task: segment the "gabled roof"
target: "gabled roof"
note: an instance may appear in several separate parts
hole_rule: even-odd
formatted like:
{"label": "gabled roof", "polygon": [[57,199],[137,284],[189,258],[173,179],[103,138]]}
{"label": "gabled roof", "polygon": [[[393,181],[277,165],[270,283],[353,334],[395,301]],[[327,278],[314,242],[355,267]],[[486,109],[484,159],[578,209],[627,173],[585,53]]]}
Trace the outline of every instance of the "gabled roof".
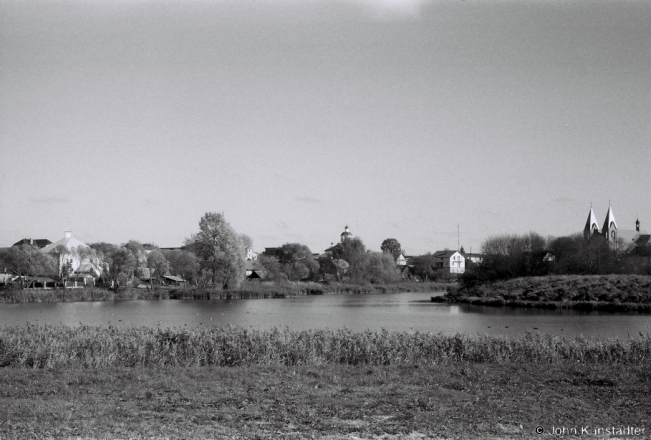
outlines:
{"label": "gabled roof", "polygon": [[458,251],[454,250],[444,250],[442,251],[437,251],[432,255],[435,257],[439,258],[443,258],[450,257],[456,253],[458,253]]}
{"label": "gabled roof", "polygon": [[614,226],[617,230],[617,225],[612,210],[613,209],[609,206],[602,230],[604,233],[608,230],[611,223],[614,223]]}
{"label": "gabled roof", "polygon": [[12,245],[14,246],[18,246],[27,244],[28,245],[34,245],[39,248],[43,248],[52,243],[50,240],[46,239],[33,239],[25,238]]}
{"label": "gabled roof", "polygon": [[48,245],[41,249],[41,252],[48,253],[54,251],[57,246],[61,245],[65,246],[69,250],[81,247],[83,248],[88,247],[86,244],[78,240],[70,235],[62,239]]}
{"label": "gabled roof", "polygon": [[593,230],[593,226],[596,226],[598,232],[599,226],[592,208],[590,208],[590,212],[585,226],[584,231],[591,231]]}

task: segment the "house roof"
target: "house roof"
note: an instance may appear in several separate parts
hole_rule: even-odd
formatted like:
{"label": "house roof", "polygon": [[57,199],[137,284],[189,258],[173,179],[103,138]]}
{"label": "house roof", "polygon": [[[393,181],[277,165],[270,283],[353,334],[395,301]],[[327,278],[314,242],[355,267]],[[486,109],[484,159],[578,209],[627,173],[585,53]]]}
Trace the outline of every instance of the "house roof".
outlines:
{"label": "house roof", "polygon": [[30,277],[29,276],[30,280],[37,282],[55,282],[55,280],[51,278],[47,277],[39,276],[33,276],[35,277]]}
{"label": "house roof", "polygon": [[46,239],[37,239],[25,238],[12,245],[14,246],[18,246],[27,244],[28,245],[34,245],[38,247],[39,248],[43,248],[52,243],[50,240]]}
{"label": "house roof", "polygon": [[611,223],[613,223],[615,228],[617,229],[617,225],[612,210],[613,209],[609,206],[602,230],[605,234],[606,232],[609,228]]}
{"label": "house roof", "polygon": [[435,257],[439,258],[443,258],[450,257],[456,253],[458,253],[458,251],[454,250],[444,250],[442,251],[437,251],[432,255]]}
{"label": "house roof", "polygon": [[62,239],[48,245],[41,249],[41,252],[48,253],[54,251],[57,246],[61,245],[65,246],[69,250],[81,247],[89,247],[84,243],[78,240],[70,235],[66,234],[67,236]]}
{"label": "house roof", "polygon": [[644,247],[648,242],[649,234],[644,234],[634,230],[617,229],[617,239],[621,241],[624,252],[629,253],[633,251],[637,247]]}
{"label": "house roof", "polygon": [[246,277],[250,279],[253,278],[266,279],[268,272],[267,270],[254,270]]}
{"label": "house roof", "polygon": [[168,275],[164,275],[163,278],[177,282],[184,282],[185,280],[183,278],[175,276]]}
{"label": "house roof", "polygon": [[599,226],[592,208],[590,208],[589,216],[588,217],[584,230],[587,231],[591,231],[593,230],[593,226],[596,226],[597,230],[599,230]]}

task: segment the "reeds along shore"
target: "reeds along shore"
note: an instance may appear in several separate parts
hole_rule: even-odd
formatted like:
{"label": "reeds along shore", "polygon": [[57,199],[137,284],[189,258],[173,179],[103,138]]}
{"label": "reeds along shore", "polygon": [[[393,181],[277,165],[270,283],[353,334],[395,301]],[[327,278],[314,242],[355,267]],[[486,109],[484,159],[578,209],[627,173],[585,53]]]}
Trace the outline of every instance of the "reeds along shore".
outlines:
{"label": "reeds along shore", "polygon": [[148,289],[125,288],[114,292],[104,288],[96,287],[90,287],[71,289],[27,289],[23,290],[15,289],[0,291],[0,303],[64,302],[97,301],[130,300],[189,299],[218,299],[281,298],[310,295],[348,294],[390,293],[417,291],[425,292],[444,291],[450,284],[440,283],[413,283],[409,282],[386,285],[362,285],[338,283],[324,284],[313,282],[295,282],[277,285],[272,283],[249,282],[243,284],[242,288],[229,290],[190,288],[164,288],[156,287],[152,290]]}
{"label": "reeds along shore", "polygon": [[439,334],[374,332],[356,333],[345,330],[292,331],[287,329],[258,330],[228,327],[167,329],[98,327],[90,326],[77,327],[29,325],[25,327],[6,327],[0,330],[0,366],[13,368],[97,368],[134,367],[178,367],[268,365],[440,365],[460,363],[540,363],[553,364],[572,363],[612,365],[617,364],[649,364],[651,360],[651,335],[640,335],[640,338],[623,340],[612,339],[603,341],[583,338],[567,339],[541,334],[530,334],[517,338],[490,336],[471,337],[459,334],[451,336]]}

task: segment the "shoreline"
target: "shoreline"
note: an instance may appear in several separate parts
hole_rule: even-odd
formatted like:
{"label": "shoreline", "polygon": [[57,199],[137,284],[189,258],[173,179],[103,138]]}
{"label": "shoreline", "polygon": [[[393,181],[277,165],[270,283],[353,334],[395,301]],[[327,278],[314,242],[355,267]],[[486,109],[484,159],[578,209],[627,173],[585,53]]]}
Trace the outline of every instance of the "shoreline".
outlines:
{"label": "shoreline", "polygon": [[385,294],[411,292],[443,292],[452,284],[448,283],[424,282],[409,282],[385,285],[360,285],[340,283],[327,285],[311,282],[298,282],[280,285],[248,284],[238,289],[220,290],[202,289],[194,287],[186,289],[174,287],[164,287],[156,286],[152,289],[140,289],[129,287],[115,292],[99,287],[91,287],[71,289],[16,289],[0,291],[0,303],[14,304],[22,303],[57,302],[121,301],[126,300],[179,300],[184,299],[201,300],[224,299],[250,299],[287,298],[300,296],[353,294],[357,295],[378,293]]}

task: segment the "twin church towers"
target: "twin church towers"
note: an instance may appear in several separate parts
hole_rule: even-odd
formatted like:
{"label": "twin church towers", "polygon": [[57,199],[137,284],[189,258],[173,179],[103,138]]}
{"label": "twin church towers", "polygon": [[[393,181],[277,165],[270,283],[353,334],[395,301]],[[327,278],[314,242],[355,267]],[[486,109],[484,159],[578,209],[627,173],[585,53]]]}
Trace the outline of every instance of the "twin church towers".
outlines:
{"label": "twin church towers", "polygon": [[[583,233],[585,239],[588,239],[595,235],[600,234],[604,236],[609,243],[616,243],[621,234],[620,233],[625,231],[619,230],[612,210],[611,206],[609,205],[607,214],[601,230],[598,223],[592,207],[591,206],[589,214]],[[626,230],[627,233],[631,232],[640,233],[640,224],[639,219],[635,222],[636,230],[634,231],[630,231]]]}

